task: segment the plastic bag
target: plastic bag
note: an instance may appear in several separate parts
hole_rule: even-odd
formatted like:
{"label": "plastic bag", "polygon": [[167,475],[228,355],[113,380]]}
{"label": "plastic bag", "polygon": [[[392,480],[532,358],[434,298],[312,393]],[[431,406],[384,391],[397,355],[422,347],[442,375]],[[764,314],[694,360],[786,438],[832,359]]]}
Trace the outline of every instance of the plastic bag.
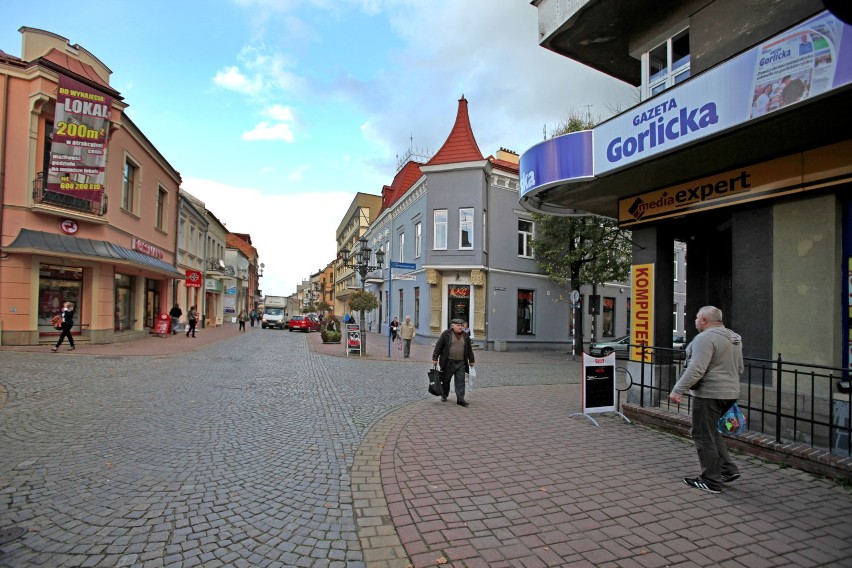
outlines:
{"label": "plastic bag", "polygon": [[474,367],[470,367],[467,375],[465,387],[465,391],[470,391],[474,390],[474,379],[477,375]]}
{"label": "plastic bag", "polygon": [[734,403],[719,420],[717,427],[718,431],[723,434],[734,435],[742,434],[746,429],[746,419],[736,403]]}

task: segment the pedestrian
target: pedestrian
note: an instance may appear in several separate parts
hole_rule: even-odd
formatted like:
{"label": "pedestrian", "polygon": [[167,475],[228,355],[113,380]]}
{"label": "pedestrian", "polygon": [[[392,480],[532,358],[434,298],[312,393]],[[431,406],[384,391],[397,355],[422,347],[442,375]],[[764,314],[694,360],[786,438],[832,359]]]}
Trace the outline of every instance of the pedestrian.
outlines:
{"label": "pedestrian", "polygon": [[187,338],[191,335],[194,339],[196,337],[195,333],[197,321],[197,309],[195,305],[190,307],[188,314],[188,328],[186,334]]}
{"label": "pedestrian", "polygon": [[467,321],[463,322],[463,331],[466,335],[470,336],[470,330],[469,325]]}
{"label": "pedestrian", "polygon": [[238,319],[239,326],[238,331],[246,332],[245,324],[246,318],[246,313],[244,309],[239,312]]}
{"label": "pedestrian", "polygon": [[684,481],[688,486],[712,493],[721,493],[722,485],[740,478],[738,468],[731,460],[722,434],[717,431],[718,420],[737,402],[740,395],[740,377],[744,370],[741,336],[724,326],[722,311],[714,306],[704,306],[698,310],[695,325],[699,333],[685,349],[686,367],[669,395],[671,401],[680,404],[683,395],[688,391],[692,398],[692,435],[697,451],[701,472],[698,477],[684,477]]}
{"label": "pedestrian", "polygon": [[71,333],[74,323],[74,302],[64,302],[61,314],[61,333],[55,346],[50,349],[54,352],[57,352],[63,340],[66,336],[70,346],[68,350],[70,351],[75,350],[75,346],[72,334]]}
{"label": "pedestrian", "polygon": [[399,323],[398,318],[394,317],[390,324],[391,341],[394,342],[396,341],[398,335]]}
{"label": "pedestrian", "polygon": [[470,337],[462,331],[463,319],[452,319],[450,328],[444,331],[439,338],[435,346],[432,357],[433,365],[440,364],[442,383],[442,392],[441,401],[446,403],[449,392],[450,381],[454,380],[457,404],[466,407],[470,405],[465,399],[465,375],[474,366],[475,360]]}
{"label": "pedestrian", "polygon": [[409,358],[410,354],[410,348],[412,340],[416,333],[415,327],[411,321],[411,317],[406,315],[405,321],[400,327],[399,333],[403,343],[403,354],[404,358]]}
{"label": "pedestrian", "polygon": [[251,327],[254,327],[256,316],[256,312],[253,308],[250,313],[249,315],[250,319],[250,323]]}
{"label": "pedestrian", "polygon": [[345,316],[344,321],[347,325],[350,323],[351,317],[349,313],[346,313]]}
{"label": "pedestrian", "polygon": [[177,330],[179,325],[179,320],[182,315],[182,311],[180,308],[178,303],[176,303],[169,313],[171,320],[171,326],[173,335],[177,334]]}

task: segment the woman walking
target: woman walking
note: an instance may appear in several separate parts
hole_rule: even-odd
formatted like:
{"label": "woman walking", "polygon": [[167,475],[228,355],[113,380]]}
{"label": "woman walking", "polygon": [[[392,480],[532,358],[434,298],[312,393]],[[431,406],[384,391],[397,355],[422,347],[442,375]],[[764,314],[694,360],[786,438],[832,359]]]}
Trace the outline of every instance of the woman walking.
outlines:
{"label": "woman walking", "polygon": [[399,323],[398,318],[394,317],[390,325],[391,341],[395,342],[397,338],[399,327]]}
{"label": "woman walking", "polygon": [[242,331],[244,332],[246,331],[245,326],[246,314],[245,310],[241,310],[238,316],[238,319],[239,327],[238,331]]}
{"label": "woman walking", "polygon": [[189,326],[186,333],[187,338],[191,335],[195,339],[195,333],[197,321],[197,309],[194,304],[190,309],[188,313],[188,324]]}
{"label": "woman walking", "polygon": [[50,349],[54,352],[57,352],[63,340],[66,336],[70,345],[68,351],[75,350],[74,340],[71,333],[74,323],[74,306],[73,302],[65,302],[61,315],[61,333],[55,346]]}

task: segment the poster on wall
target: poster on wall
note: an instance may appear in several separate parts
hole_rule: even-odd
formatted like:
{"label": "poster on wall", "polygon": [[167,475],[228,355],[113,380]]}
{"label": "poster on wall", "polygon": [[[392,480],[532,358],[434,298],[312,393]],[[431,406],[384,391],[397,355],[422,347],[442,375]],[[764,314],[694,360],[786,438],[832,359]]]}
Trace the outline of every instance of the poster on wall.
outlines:
{"label": "poster on wall", "polygon": [[631,308],[631,335],[629,353],[629,360],[651,362],[651,351],[645,351],[643,356],[642,344],[648,347],[653,346],[654,299],[654,264],[638,264],[632,266],[631,273],[633,296]]}
{"label": "poster on wall", "polygon": [[59,77],[54,128],[50,153],[50,159],[45,186],[47,190],[68,195],[95,202],[100,202],[103,194],[109,120],[112,98],[85,84],[60,74]]}

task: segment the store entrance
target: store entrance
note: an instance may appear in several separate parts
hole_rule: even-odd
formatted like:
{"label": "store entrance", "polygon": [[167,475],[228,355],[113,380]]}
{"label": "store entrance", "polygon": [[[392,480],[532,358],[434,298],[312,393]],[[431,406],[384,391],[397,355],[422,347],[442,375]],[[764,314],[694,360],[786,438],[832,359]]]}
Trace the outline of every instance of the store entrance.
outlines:
{"label": "store entrance", "polygon": [[448,320],[446,324],[448,328],[452,319],[460,319],[469,323],[470,303],[470,286],[450,286],[448,292],[449,305],[448,306]]}

